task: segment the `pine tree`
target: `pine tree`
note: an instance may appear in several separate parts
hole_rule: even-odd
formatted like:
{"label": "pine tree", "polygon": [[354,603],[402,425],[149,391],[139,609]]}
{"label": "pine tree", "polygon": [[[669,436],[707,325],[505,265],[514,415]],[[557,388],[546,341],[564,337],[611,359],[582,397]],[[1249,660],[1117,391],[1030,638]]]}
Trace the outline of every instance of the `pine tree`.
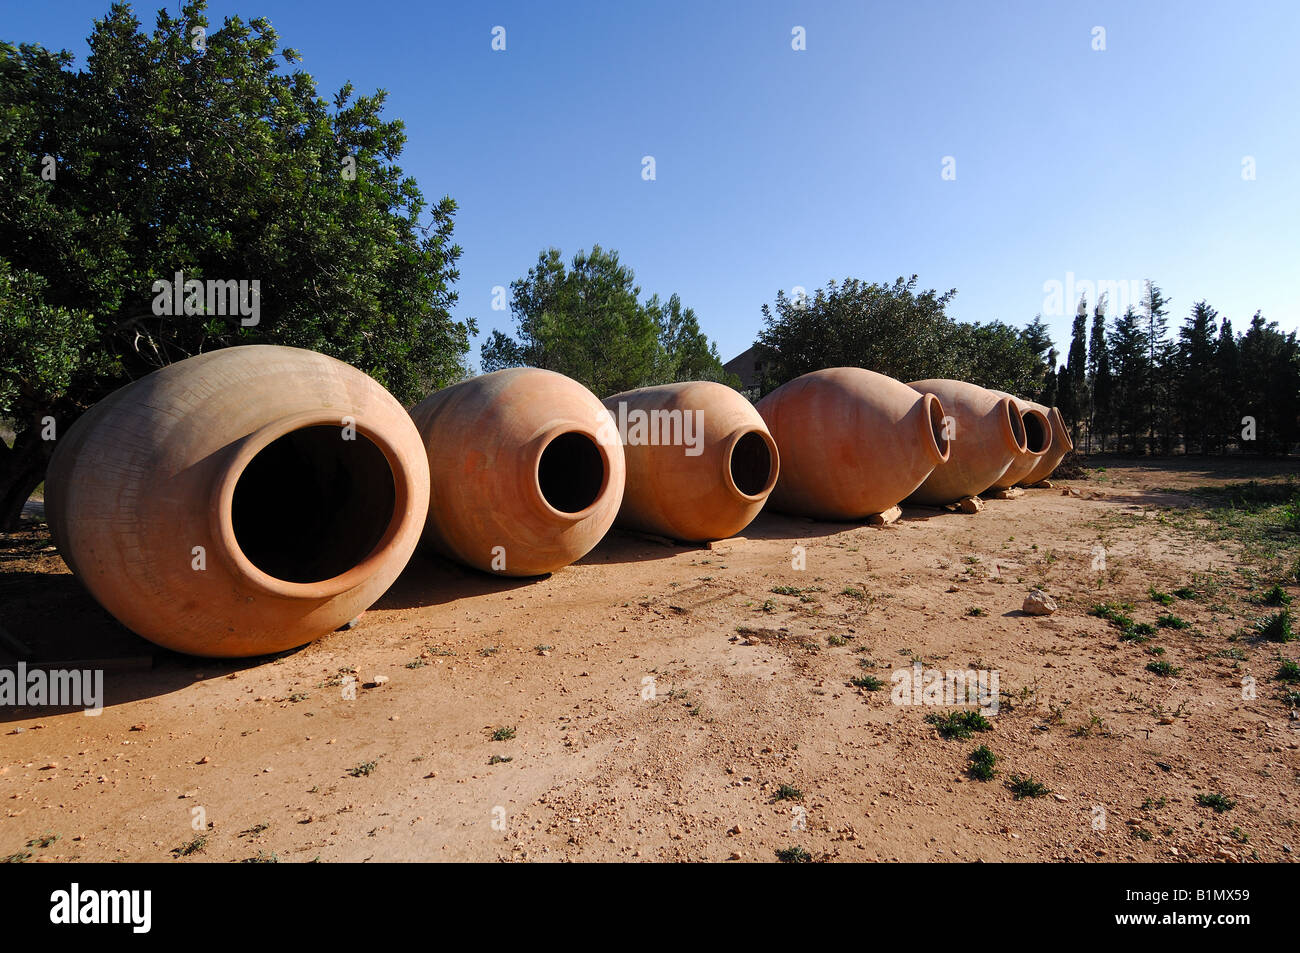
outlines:
{"label": "pine tree", "polygon": [[1172,377],[1171,347],[1167,338],[1167,317],[1169,300],[1152,280],[1147,280],[1143,303],[1147,370],[1142,396],[1145,415],[1142,428],[1147,437],[1149,451],[1154,454],[1158,437],[1165,452],[1169,452],[1172,439],[1173,427],[1168,411]]}
{"label": "pine tree", "polygon": [[1215,350],[1215,361],[1218,392],[1214,412],[1214,428],[1220,452],[1226,452],[1229,440],[1235,440],[1242,450],[1239,423],[1241,403],[1241,387],[1238,349],[1230,320],[1225,318],[1222,322]]}
{"label": "pine tree", "polygon": [[[1034,355],[1038,363],[1036,374],[1038,381],[1038,387],[1024,396],[1052,407],[1055,397],[1055,388],[1054,384],[1056,355],[1048,326],[1039,314],[1019,333],[1023,342]],[[1051,393],[1050,401],[1048,396],[1049,384]]]}
{"label": "pine tree", "polygon": [[1086,296],[1081,296],[1072,327],[1071,341],[1064,370],[1064,379],[1060,384],[1060,409],[1071,430],[1072,439],[1077,443],[1080,419],[1086,418],[1089,400],[1087,390],[1087,307]]}
{"label": "pine tree", "polygon": [[1217,312],[1203,300],[1196,303],[1179,332],[1177,362],[1176,406],[1184,437],[1184,451],[1190,453],[1194,437],[1202,455],[1208,451],[1209,435],[1213,427],[1213,416],[1219,396],[1218,373],[1215,358],[1216,354]]}
{"label": "pine tree", "polygon": [[1283,335],[1276,322],[1266,322],[1258,310],[1253,317],[1249,329],[1238,340],[1243,414],[1254,418],[1258,451],[1268,453],[1288,453],[1295,440],[1297,425],[1297,413],[1300,409],[1300,349],[1295,332]]}
{"label": "pine tree", "polygon": [[1117,321],[1110,337],[1110,359],[1114,389],[1112,402],[1118,447],[1122,449],[1127,435],[1131,452],[1139,453],[1139,443],[1147,419],[1146,404],[1150,373],[1146,339],[1141,320],[1133,308],[1129,307]]}
{"label": "pine tree", "polygon": [[1106,435],[1111,425],[1113,384],[1111,376],[1105,317],[1106,298],[1104,293],[1099,299],[1094,311],[1089,347],[1090,390],[1092,414],[1090,419],[1088,448],[1090,452],[1093,432],[1098,436],[1099,449],[1104,452]]}

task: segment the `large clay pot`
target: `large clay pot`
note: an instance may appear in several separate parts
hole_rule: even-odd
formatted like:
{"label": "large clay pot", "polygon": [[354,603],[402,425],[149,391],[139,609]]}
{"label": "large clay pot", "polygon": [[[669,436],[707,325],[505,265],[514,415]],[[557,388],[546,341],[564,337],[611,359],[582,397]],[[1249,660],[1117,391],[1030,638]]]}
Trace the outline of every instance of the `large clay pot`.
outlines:
{"label": "large clay pot", "polygon": [[234,657],[271,653],[302,645],[347,623],[371,605],[399,575],[418,542],[428,499],[428,469],[419,437],[401,405],[371,378],[347,364],[307,350],[263,345],[223,349],[172,364],[116,391],[81,418],[59,442],[47,475],[47,512],[52,535],[67,564],[100,603],[127,627],[161,646],[196,655]]}
{"label": "large clay pot", "polygon": [[758,514],[777,480],[780,456],[765,423],[748,400],[732,388],[714,382],[686,382],[637,389],[612,396],[604,401],[623,443],[627,469],[627,482],[617,522],[627,527],[686,541],[721,540],[740,531]]}
{"label": "large clay pot", "polygon": [[767,424],[780,452],[781,472],[768,505],[783,512],[833,520],[855,520],[892,508],[916,489],[937,465],[948,459],[948,442],[941,431],[945,407],[933,394],[921,394],[890,377],[860,368],[840,367],[811,372],[782,385],[759,402],[756,409]]}
{"label": "large clay pot", "polygon": [[1049,409],[1040,404],[1030,404],[1036,409],[1047,414],[1052,427],[1052,439],[1050,447],[1037,464],[1020,481],[1021,485],[1028,486],[1048,478],[1068,452],[1073,449],[1073,444],[1059,409],[1055,407]]}
{"label": "large clay pot", "polygon": [[1047,414],[1036,405],[1000,391],[995,391],[998,395],[1010,397],[1021,418],[1025,434],[1026,450],[1017,457],[990,489],[999,490],[1009,489],[1021,483],[1028,474],[1039,465],[1043,456],[1052,446],[1052,426]]}
{"label": "large clay pot", "polygon": [[431,477],[430,503],[424,534],[425,543],[443,554],[484,571],[511,576],[532,576],[553,572],[581,558],[602,539],[617,515],[626,484],[623,448],[601,402],[580,383],[555,372],[533,368],[512,368],[472,378],[434,393],[410,410],[428,454]]}
{"label": "large clay pot", "polygon": [[917,491],[908,498],[909,502],[923,505],[940,506],[979,494],[997,482],[1010,465],[1026,452],[1023,422],[1011,399],[979,386],[956,380],[932,379],[913,382],[909,386],[920,393],[931,393],[938,397],[949,416],[947,434],[950,439],[950,451],[947,461],[935,469]]}

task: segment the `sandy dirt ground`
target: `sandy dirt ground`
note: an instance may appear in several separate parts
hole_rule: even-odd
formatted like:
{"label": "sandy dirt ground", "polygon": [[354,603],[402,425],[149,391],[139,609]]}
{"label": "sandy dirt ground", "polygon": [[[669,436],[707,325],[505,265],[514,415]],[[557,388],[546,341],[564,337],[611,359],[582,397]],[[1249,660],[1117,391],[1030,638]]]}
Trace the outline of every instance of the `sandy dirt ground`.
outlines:
{"label": "sandy dirt ground", "polygon": [[[1300,644],[1263,642],[1243,631],[1266,612],[1255,600],[1261,584],[1232,540],[1176,517],[1192,487],[1298,475],[1292,463],[1112,460],[1086,478],[989,504],[977,515],[908,508],[888,527],[812,522],[765,513],[738,539],[711,548],[670,546],[616,531],[580,563],[539,581],[490,578],[421,554],[360,625],[279,657],[235,662],[190,659],[157,650],[116,626],[79,588],[39,527],[1,538],[0,624],[41,659],[94,659],[106,669],[107,706],[101,715],[33,708],[0,711],[0,858],[40,861],[634,860],[776,862],[781,857],[821,860],[1291,861],[1300,847],[1300,730],[1275,672]],[[925,669],[997,672],[1001,703],[988,731],[946,739],[927,716],[951,714],[951,706],[892,704],[892,675],[919,660]],[[1137,622],[1172,613],[1191,624],[1133,643],[1088,610],[1099,602],[1128,602]],[[1047,618],[1022,614],[1022,600],[1039,585],[1061,605]],[[983,744],[999,758],[991,781],[973,777],[969,755]],[[1037,780],[1048,794],[1016,798],[1015,778]],[[1185,593],[1167,607],[1152,600],[1148,588]],[[1167,677],[1147,669],[1153,659],[1172,663]],[[1243,677],[1256,679],[1256,697],[1243,699]]]}

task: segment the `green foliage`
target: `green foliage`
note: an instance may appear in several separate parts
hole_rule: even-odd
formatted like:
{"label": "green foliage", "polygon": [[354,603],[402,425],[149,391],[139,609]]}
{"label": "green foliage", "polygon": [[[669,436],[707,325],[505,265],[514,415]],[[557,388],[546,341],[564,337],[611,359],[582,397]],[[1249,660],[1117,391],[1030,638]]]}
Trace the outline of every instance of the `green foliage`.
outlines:
{"label": "green foliage", "polygon": [[948,317],[944,310],[956,292],[917,291],[917,276],[904,280],[901,276],[892,285],[864,282],[858,279],[832,280],[808,297],[792,299],[778,291],[774,305],[763,305],[764,327],[757,342],[766,373],[764,392],[807,372],[833,366],[860,366],[905,381],[939,377],[958,377],[986,386],[1026,395],[1038,394],[1046,367],[1036,348],[1047,327],[1040,322],[1022,332],[996,321],[985,324],[961,324]]}
{"label": "green foliage", "polygon": [[987,746],[981,745],[972,751],[969,758],[972,764],[970,771],[971,775],[980,781],[990,781],[997,773],[995,766],[999,759]]}
{"label": "green foliage", "polygon": [[1261,638],[1270,641],[1284,643],[1292,641],[1296,638],[1292,628],[1292,620],[1288,609],[1283,609],[1255,623],[1256,630]]}
{"label": "green foliage", "polygon": [[942,736],[949,739],[967,739],[975,732],[991,730],[992,724],[980,712],[972,710],[961,710],[948,713],[947,715],[933,714],[927,716],[926,721],[934,725]]}
{"label": "green foliage", "polygon": [[[160,10],[153,32],[145,32],[127,5],[119,4],[94,25],[85,68],[74,71],[70,54],[0,42],[0,402],[0,414],[18,433],[13,448],[0,446],[0,521],[13,519],[15,486],[43,468],[44,459],[18,454],[43,416],[54,416],[62,433],[87,406],[127,381],[191,355],[237,344],[272,343],[314,349],[355,364],[408,402],[460,377],[473,323],[450,318],[460,249],[451,242],[455,203],[448,197],[429,207],[419,189],[395,164],[406,140],[402,122],[381,118],[386,93],[355,97],[349,84],[327,102],[265,19],[228,18],[211,30],[202,0],[189,0],[176,15]],[[259,322],[245,327],[239,314],[157,314],[155,281],[171,282],[180,270],[186,279],[260,282]],[[191,46],[191,28],[208,28],[205,51]]]}
{"label": "green foliage", "polygon": [[527,276],[512,283],[511,310],[517,326],[517,338],[495,329],[480,351],[484,372],[519,366],[541,367],[571,376],[602,397],[645,385],[690,380],[708,380],[737,385],[739,380],[724,371],[716,347],[702,333],[692,308],[683,308],[675,293],[664,303],[655,295],[642,304],[633,271],[619,261],[618,253],[595,244],[590,253],[579,251],[567,267],[558,248],[545,250]]}
{"label": "green foliage", "polygon": [[796,845],[791,847],[780,849],[775,852],[778,861],[784,863],[810,863],[812,860],[812,856],[807,850],[800,846]]}
{"label": "green foliage", "polygon": [[1236,805],[1236,801],[1218,792],[1213,792],[1208,794],[1202,793],[1196,795],[1196,801],[1199,805],[1212,808],[1217,813],[1223,813],[1233,809]]}
{"label": "green foliage", "polygon": [[1041,797],[1051,793],[1050,789],[1030,776],[1013,775],[1008,779],[1007,786],[1012,791],[1014,799],[1035,798]]}

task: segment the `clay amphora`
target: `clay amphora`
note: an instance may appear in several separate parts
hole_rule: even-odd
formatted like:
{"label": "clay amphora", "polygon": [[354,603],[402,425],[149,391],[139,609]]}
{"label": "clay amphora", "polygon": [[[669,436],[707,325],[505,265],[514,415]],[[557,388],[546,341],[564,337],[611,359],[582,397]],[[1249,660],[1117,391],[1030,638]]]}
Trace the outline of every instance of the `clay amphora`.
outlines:
{"label": "clay amphora", "polygon": [[1050,447],[1034,468],[1021,479],[1021,485],[1028,486],[1048,478],[1068,452],[1073,449],[1073,444],[1059,408],[1053,407],[1049,409],[1040,404],[1030,404],[1036,409],[1047,414],[1052,426],[1052,441]]}
{"label": "clay amphora", "polygon": [[369,607],[396,579],[417,544],[427,508],[429,471],[419,436],[402,406],[378,382],[343,362],[305,350],[259,344],[218,350],[162,368],[116,391],[89,411],[59,440],[47,476],[47,514],[52,535],[69,567],[107,611],[139,635],[170,649],[202,656],[235,657],[272,653],[299,646],[340,627]]}
{"label": "clay amphora", "polygon": [[947,461],[936,467],[919,489],[908,498],[908,502],[923,505],[940,506],[979,494],[993,485],[1014,461],[1024,454],[1026,448],[1023,422],[1011,399],[979,386],[956,380],[933,379],[914,382],[908,385],[920,393],[932,393],[940,399],[949,416],[945,422],[950,451]]}
{"label": "clay amphora", "polygon": [[762,399],[755,408],[766,422],[780,452],[781,472],[768,506],[783,512],[831,520],[855,520],[890,509],[918,488],[936,466],[949,458],[948,442],[942,432],[945,407],[934,394],[921,394],[885,375],[855,367],[837,367],[811,372],[784,384]]}
{"label": "clay amphora", "polygon": [[1052,444],[1052,427],[1047,414],[1032,403],[999,391],[995,391],[999,396],[1010,396],[1021,418],[1025,433],[1026,450],[1015,459],[1004,473],[989,489],[1004,490],[1018,485],[1039,463]]}
{"label": "clay amphora", "polygon": [[776,482],[779,469],[779,454],[765,423],[749,401],[734,389],[715,382],[686,382],[637,389],[612,396],[604,401],[623,443],[627,469],[627,483],[617,521],[622,526],[685,541],[717,540],[732,536],[748,525],[761,509]]}
{"label": "clay amphora", "polygon": [[553,572],[581,558],[601,540],[616,517],[625,488],[624,450],[600,400],[578,382],[555,372],[534,368],[514,368],[478,376],[435,392],[410,411],[427,451],[431,477],[430,503],[423,541],[438,552],[484,571],[509,576],[532,576]]}

